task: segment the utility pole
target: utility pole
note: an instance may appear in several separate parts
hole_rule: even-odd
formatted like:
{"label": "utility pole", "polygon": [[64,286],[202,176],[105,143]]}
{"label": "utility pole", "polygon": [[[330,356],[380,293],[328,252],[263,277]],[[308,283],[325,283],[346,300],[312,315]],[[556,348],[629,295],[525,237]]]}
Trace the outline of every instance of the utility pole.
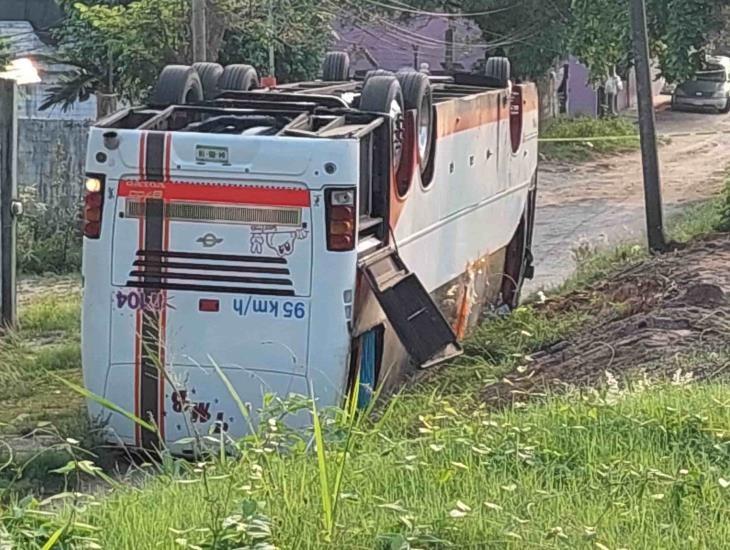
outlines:
{"label": "utility pole", "polygon": [[192,31],[193,53],[193,61],[194,63],[207,61],[207,40],[206,17],[206,0],[192,0],[192,20],[191,25]]}
{"label": "utility pole", "polygon": [[268,0],[268,25],[269,37],[268,44],[269,66],[269,76],[275,78],[276,74],[275,46],[274,43],[275,36],[274,11],[273,0]]}
{"label": "utility pole", "polygon": [[17,85],[15,80],[0,78],[0,324],[2,329],[15,327],[17,319],[16,288],[16,217],[20,212],[20,204],[17,200],[17,153],[18,131],[17,106]]}
{"label": "utility pole", "polygon": [[631,18],[637,82],[637,96],[642,154],[648,242],[650,252],[662,252],[666,250],[666,241],[664,233],[663,212],[659,163],[656,138],[656,129],[654,109],[645,1],[641,0],[631,0]]}
{"label": "utility pole", "polygon": [[447,73],[451,73],[453,71],[455,58],[454,43],[454,38],[455,32],[453,20],[449,18],[448,23],[448,27],[445,34],[445,40],[446,44],[445,51],[445,61],[444,63]]}

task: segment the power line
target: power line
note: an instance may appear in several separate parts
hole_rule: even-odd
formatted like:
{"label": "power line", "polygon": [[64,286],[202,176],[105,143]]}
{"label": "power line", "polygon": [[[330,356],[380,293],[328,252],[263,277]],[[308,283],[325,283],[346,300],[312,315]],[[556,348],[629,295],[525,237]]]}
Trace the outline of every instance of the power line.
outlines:
{"label": "power line", "polygon": [[[480,48],[489,49],[497,47],[503,47],[518,42],[522,41],[518,34],[512,35],[500,35],[496,33],[490,33],[500,38],[501,40],[487,43],[473,42],[449,42],[418,33],[409,29],[393,23],[384,18],[379,16],[375,16],[375,21],[384,26],[397,31],[398,35],[391,37],[403,40],[400,34],[406,35],[410,40],[408,43],[415,42],[420,46],[425,48],[440,49],[446,46],[454,46],[462,48]],[[364,19],[359,13],[358,6],[349,1],[345,3],[355,10],[349,15],[357,19],[361,23],[367,26],[372,26],[374,19]]]}
{"label": "power line", "polygon": [[461,47],[488,48],[486,49],[509,45],[518,42],[523,41],[523,38],[528,38],[537,34],[529,31],[523,36],[517,33],[510,35],[500,35],[496,33],[491,33],[502,40],[484,43],[454,42],[448,42],[417,33],[399,25],[397,25],[381,18],[380,20],[387,26],[412,37],[426,42],[433,45],[443,46],[447,46],[451,45]]}
{"label": "power line", "polygon": [[523,1],[518,0],[510,6],[488,10],[467,13],[463,12],[435,12],[417,9],[402,3],[392,4],[375,0],[363,0],[367,3],[395,11],[413,14],[449,18],[464,18],[491,15],[501,13],[513,9]]}

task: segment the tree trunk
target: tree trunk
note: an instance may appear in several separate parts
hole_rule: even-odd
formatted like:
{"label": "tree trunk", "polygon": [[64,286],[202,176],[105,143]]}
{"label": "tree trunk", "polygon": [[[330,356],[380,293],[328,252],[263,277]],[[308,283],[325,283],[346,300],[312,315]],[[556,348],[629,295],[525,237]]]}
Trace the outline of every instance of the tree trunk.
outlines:
{"label": "tree trunk", "polygon": [[117,110],[117,104],[118,96],[115,94],[109,94],[98,92],[96,93],[97,109],[97,121],[113,113]]}

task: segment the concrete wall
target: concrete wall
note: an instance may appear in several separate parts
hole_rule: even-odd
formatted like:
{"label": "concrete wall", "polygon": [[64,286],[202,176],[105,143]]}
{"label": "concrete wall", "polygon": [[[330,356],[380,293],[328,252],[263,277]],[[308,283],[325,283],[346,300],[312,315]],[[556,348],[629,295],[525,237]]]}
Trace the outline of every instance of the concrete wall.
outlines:
{"label": "concrete wall", "polygon": [[42,201],[50,205],[56,203],[60,197],[69,196],[80,197],[83,183],[88,133],[88,122],[61,120],[38,120],[21,118],[19,122],[19,143],[18,176],[20,186],[36,186]]}

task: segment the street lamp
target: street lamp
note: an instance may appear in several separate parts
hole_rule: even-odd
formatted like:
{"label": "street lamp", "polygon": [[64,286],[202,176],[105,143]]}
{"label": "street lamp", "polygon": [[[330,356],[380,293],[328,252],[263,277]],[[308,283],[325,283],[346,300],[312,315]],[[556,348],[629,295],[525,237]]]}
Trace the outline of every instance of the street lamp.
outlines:
{"label": "street lamp", "polygon": [[0,72],[0,79],[14,80],[17,85],[24,85],[33,84],[41,82],[41,79],[36,68],[31,59],[27,58],[20,58],[14,60],[8,65],[5,67],[5,71]]}

